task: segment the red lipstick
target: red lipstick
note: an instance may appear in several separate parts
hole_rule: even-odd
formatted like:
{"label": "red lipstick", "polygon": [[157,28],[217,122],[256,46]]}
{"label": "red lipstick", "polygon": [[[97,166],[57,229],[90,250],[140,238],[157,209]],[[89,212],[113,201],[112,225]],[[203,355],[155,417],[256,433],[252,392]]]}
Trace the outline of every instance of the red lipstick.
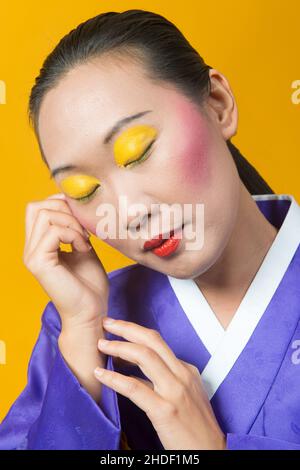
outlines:
{"label": "red lipstick", "polygon": [[163,238],[163,235],[161,234],[157,237],[145,242],[144,247],[145,251],[152,251],[156,256],[164,257],[168,256],[174,252],[177,248],[180,242],[180,239],[174,237],[174,230],[171,230],[169,238]]}

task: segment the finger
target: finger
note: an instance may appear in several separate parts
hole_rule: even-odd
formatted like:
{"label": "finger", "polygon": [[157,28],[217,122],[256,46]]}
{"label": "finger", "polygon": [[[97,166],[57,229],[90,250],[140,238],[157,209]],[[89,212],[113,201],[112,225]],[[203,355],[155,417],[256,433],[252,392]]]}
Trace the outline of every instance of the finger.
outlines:
{"label": "finger", "polygon": [[54,199],[52,198],[58,199],[62,199],[66,200],[66,197],[64,193],[57,193],[52,195],[51,195],[46,198],[47,199]]}
{"label": "finger", "polygon": [[126,341],[106,340],[100,339],[98,343],[98,348],[106,354],[119,357],[135,364],[141,369],[145,376],[149,378],[154,383],[154,388],[161,396],[166,397],[170,396],[171,391],[175,389],[178,385],[178,381],[167,365],[159,355],[152,349],[144,345],[133,343]]}
{"label": "finger", "polygon": [[30,203],[26,205],[25,224],[25,245],[26,247],[30,238],[33,227],[39,210],[43,208],[48,209],[59,211],[72,215],[72,213],[68,205],[64,200],[60,199],[48,199],[40,201],[35,201]]}
{"label": "finger", "polygon": [[197,375],[201,376],[199,369],[193,364],[187,362],[183,360],[180,360],[183,365],[191,372]]}
{"label": "finger", "polygon": [[[122,359],[119,357],[114,357],[114,363],[116,366],[118,370],[119,370],[126,373],[126,368],[130,367],[132,366],[132,362]],[[138,377],[132,374],[130,374],[129,373],[130,377],[134,377],[138,380],[142,381],[142,382],[153,390],[154,386],[152,382],[148,380]],[[122,370],[125,366],[125,372],[123,369],[123,371]]]}
{"label": "finger", "polygon": [[143,344],[154,350],[165,362],[173,373],[175,375],[180,379],[185,370],[184,366],[178,359],[174,353],[161,336],[157,330],[151,329],[132,322],[117,319],[113,319],[113,323],[105,324],[105,318],[109,317],[104,317],[103,320],[103,325],[105,329],[132,342],[139,344]]}
{"label": "finger", "polygon": [[129,377],[114,371],[111,371],[107,369],[100,368],[96,368],[94,372],[96,378],[102,383],[113,389],[117,392],[131,400],[134,403],[150,417],[154,410],[161,410],[165,403],[163,399],[146,385],[132,376]]}
{"label": "finger", "polygon": [[65,213],[43,208],[39,210],[34,225],[32,229],[31,235],[27,245],[27,249],[32,252],[41,238],[46,231],[49,230],[50,225],[58,225],[71,228],[78,231],[84,237],[88,238],[85,234],[85,230],[74,216]]}
{"label": "finger", "polygon": [[154,390],[154,386],[152,382],[148,380],[138,377],[135,376],[131,374],[130,373],[130,377],[132,377],[144,384],[152,390]]}
{"label": "finger", "polygon": [[29,255],[30,257],[34,257],[38,255],[43,255],[46,260],[48,254],[52,254],[58,250],[60,243],[71,243],[74,248],[78,251],[90,251],[90,246],[84,238],[80,233],[70,228],[63,227],[55,225],[51,225],[46,233],[45,233],[37,244],[35,249]]}

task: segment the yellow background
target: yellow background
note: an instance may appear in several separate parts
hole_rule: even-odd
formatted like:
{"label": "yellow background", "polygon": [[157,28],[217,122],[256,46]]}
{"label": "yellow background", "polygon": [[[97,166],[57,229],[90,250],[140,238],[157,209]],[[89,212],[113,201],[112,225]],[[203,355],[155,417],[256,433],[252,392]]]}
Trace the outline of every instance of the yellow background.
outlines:
{"label": "yellow background", "polygon": [[[25,386],[28,361],[39,331],[41,314],[49,299],[35,279],[22,263],[25,230],[24,225],[25,207],[29,201],[42,199],[59,190],[50,180],[46,168],[41,159],[33,133],[28,124],[26,110],[30,89],[44,59],[61,37],[81,22],[104,11],[121,11],[133,8],[149,10],[162,14],[175,23],[208,64],[222,72],[228,79],[238,104],[239,114],[239,130],[233,141],[261,173],[277,193],[293,194],[300,204],[299,167],[299,128],[300,106],[292,103],[292,81],[300,80],[299,45],[299,4],[297,0],[283,2],[276,0],[217,0],[213,2],[192,0],[176,1],[96,1],[76,2],[69,0],[29,0],[2,2],[0,14],[1,21],[0,36],[0,79],[5,81],[7,89],[6,104],[0,105],[1,202],[1,284],[0,339],[6,341],[7,363],[0,366],[0,420],[4,417],[10,406]],[[108,271],[133,262],[92,236],[91,240]]]}

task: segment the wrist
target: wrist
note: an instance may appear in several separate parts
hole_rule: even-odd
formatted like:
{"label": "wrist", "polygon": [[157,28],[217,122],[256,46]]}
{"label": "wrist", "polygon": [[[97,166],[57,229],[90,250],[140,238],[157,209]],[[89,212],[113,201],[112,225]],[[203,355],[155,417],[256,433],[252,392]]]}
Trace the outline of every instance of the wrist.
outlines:
{"label": "wrist", "polygon": [[227,443],[226,436],[226,435],[222,433],[218,435],[217,439],[214,440],[214,442],[213,449],[216,450],[226,450]]}
{"label": "wrist", "polygon": [[101,383],[95,378],[94,373],[95,368],[98,367],[105,368],[106,366],[107,356],[98,350],[98,341],[100,337],[103,337],[103,333],[98,333],[97,329],[83,329],[62,330],[58,339],[58,348],[66,363],[74,375],[76,376],[80,383],[94,399],[98,404],[99,402],[101,394]]}
{"label": "wrist", "polygon": [[74,338],[82,338],[82,340],[86,340],[89,342],[94,339],[98,340],[102,337],[104,337],[104,333],[102,321],[103,315],[99,314],[92,319],[86,320],[79,320],[79,318],[75,318],[62,319],[61,333],[60,333],[62,337],[71,340]]}
{"label": "wrist", "polygon": [[226,435],[223,434],[223,435],[220,440],[219,443],[219,448],[217,449],[222,450],[226,450],[227,448],[227,440]]}
{"label": "wrist", "polygon": [[65,350],[72,350],[82,354],[86,352],[93,351],[101,354],[98,348],[98,342],[100,338],[105,338],[105,334],[103,329],[101,325],[97,327],[93,328],[71,328],[73,329],[62,328],[62,329],[58,338],[58,343],[59,347]]}

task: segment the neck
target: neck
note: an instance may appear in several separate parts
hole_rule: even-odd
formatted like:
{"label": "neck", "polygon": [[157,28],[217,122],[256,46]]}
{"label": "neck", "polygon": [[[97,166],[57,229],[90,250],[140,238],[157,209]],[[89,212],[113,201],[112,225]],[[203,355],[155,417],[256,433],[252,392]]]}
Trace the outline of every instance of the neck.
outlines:
{"label": "neck", "polygon": [[207,271],[194,280],[207,300],[210,304],[221,324],[226,328],[230,322],[238,306],[246,292],[276,236],[278,230],[267,220],[258,208],[256,203],[243,184],[241,184],[241,193],[236,223],[230,239],[226,247],[221,256],[213,266]]}

